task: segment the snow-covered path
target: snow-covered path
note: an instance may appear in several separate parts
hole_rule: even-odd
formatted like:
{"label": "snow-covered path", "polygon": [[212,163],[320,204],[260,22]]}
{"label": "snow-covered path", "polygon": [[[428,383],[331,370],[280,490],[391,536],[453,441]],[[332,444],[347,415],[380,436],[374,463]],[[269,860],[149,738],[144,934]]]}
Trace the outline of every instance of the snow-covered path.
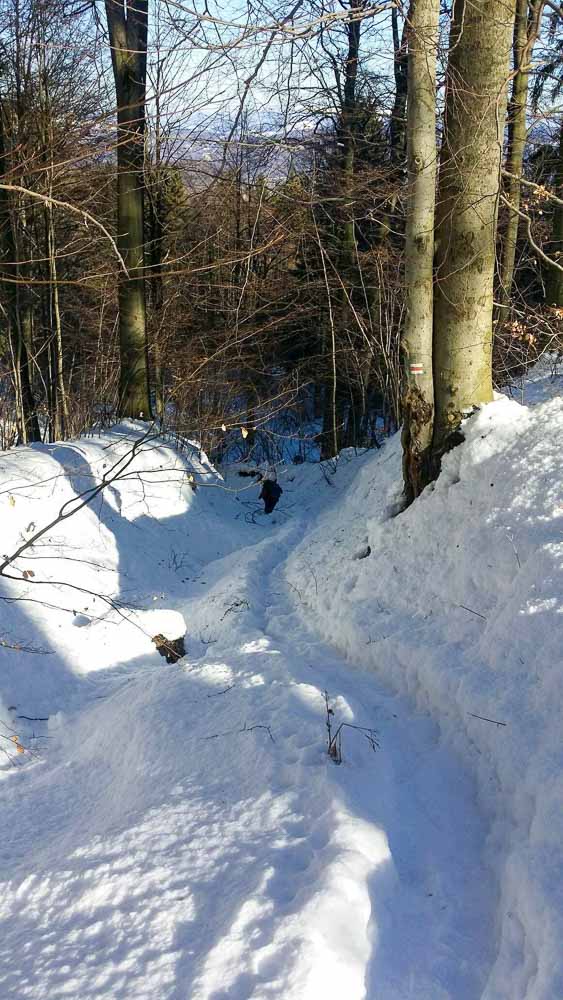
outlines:
{"label": "snow-covered path", "polygon": [[[192,512],[146,530],[142,552],[135,550],[134,522],[121,519],[121,501],[102,515],[116,541],[123,587],[136,597],[149,576],[160,597],[158,610],[146,612],[155,623],[182,615],[188,626],[188,658],[175,666],[165,666],[147,644],[127,653],[126,626],[93,622],[79,630],[43,621],[49,640],[61,627],[69,635],[60,657],[74,677],[66,710],[49,686],[27,714],[49,712],[48,747],[40,762],[3,772],[1,855],[5,882],[0,903],[0,994],[4,1000],[143,1000],[313,1000],[329,994],[352,1000],[477,1000],[493,959],[496,888],[484,861],[487,826],[476,804],[475,789],[460,760],[442,746],[434,723],[325,645],[304,622],[302,594],[284,581],[284,561],[312,527],[314,515],[306,510],[267,530],[242,525],[231,498],[210,499],[210,492],[199,502],[203,519],[215,504],[213,530],[199,531],[200,570],[187,581],[175,555],[159,574],[156,569],[165,547],[184,537]],[[360,732],[344,731],[343,764],[338,768],[326,755],[324,690],[334,710],[334,720],[376,728],[381,748],[375,755]],[[76,670],[76,655],[86,642],[87,674]],[[230,534],[229,549],[216,552],[217,530]]]}
{"label": "snow-covered path", "polygon": [[[356,888],[365,880],[369,918],[366,930],[365,965],[366,996],[371,999],[412,998],[480,997],[492,958],[495,897],[494,879],[482,862],[487,826],[475,800],[475,789],[460,760],[441,745],[438,730],[426,716],[413,714],[412,706],[385,689],[372,673],[359,670],[318,639],[295,608],[300,596],[279,584],[280,568],[274,557],[266,603],[265,631],[289,667],[286,684],[299,692],[304,686],[317,710],[324,690],[328,691],[339,719],[376,728],[381,747],[375,759],[360,734],[350,730],[344,734],[344,763],[340,769],[328,764],[330,783],[336,786],[337,816],[334,841],[342,848],[362,853],[362,836],[355,847],[362,823],[368,862],[370,838],[380,842],[383,856],[375,854],[371,867],[358,864]],[[309,526],[301,524],[289,537],[287,550],[292,551],[296,534],[305,535]],[[347,903],[341,915],[344,927],[351,922]],[[313,763],[317,763],[318,743],[314,739]]]}

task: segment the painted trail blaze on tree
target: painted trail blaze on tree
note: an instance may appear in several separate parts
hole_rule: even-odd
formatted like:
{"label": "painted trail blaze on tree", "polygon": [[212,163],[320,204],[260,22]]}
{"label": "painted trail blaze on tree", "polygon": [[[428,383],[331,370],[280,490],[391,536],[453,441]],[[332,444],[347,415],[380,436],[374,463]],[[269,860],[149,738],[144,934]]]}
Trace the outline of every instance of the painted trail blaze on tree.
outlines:
{"label": "painted trail blaze on tree", "polygon": [[436,55],[438,35],[439,0],[412,0],[409,16],[408,55],[408,107],[407,130],[408,180],[409,185],[406,227],[406,317],[403,338],[403,350],[406,362],[405,389],[403,396],[403,472],[406,498],[410,503],[428,483],[434,407],[432,368],[434,227],[436,171]]}
{"label": "painted trail blaze on tree", "polygon": [[149,418],[151,412],[148,377],[144,261],[144,152],[148,13],[148,0],[106,0],[105,4],[117,101],[118,142],[117,147],[117,209],[118,245],[128,271],[128,276],[121,276],[119,288],[120,387],[119,412],[124,416]]}

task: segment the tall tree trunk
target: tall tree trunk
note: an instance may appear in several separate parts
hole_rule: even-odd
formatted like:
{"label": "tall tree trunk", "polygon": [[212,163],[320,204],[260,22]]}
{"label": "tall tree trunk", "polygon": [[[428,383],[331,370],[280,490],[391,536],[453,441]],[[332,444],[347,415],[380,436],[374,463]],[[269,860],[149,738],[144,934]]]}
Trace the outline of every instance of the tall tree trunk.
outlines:
{"label": "tall tree trunk", "polygon": [[461,420],[474,406],[492,400],[492,336],[495,239],[510,52],[514,20],[514,0],[455,0],[450,37],[450,53],[447,72],[445,133],[441,153],[438,193],[433,355],[435,406],[433,450],[436,463],[455,439]]}
{"label": "tall tree trunk", "polygon": [[394,5],[391,12],[394,55],[394,66],[395,94],[389,129],[390,133],[391,154],[394,163],[398,165],[402,164],[405,158],[406,122],[405,113],[407,105],[408,83],[408,59],[409,51],[407,42],[409,26],[412,26],[412,20],[413,6],[405,20],[401,37],[399,37],[398,18],[397,9]]}
{"label": "tall tree trunk", "polygon": [[[18,255],[10,199],[10,192],[4,189],[0,193],[0,266],[7,280],[0,279],[9,334],[10,348],[13,369],[12,374],[16,405],[16,420],[19,444],[41,441],[41,436],[32,387],[26,334],[30,319],[30,308],[27,297],[22,301],[25,292]],[[7,153],[5,137],[5,108],[0,104],[0,175],[6,173],[7,161]]]}
{"label": "tall tree trunk", "polygon": [[391,11],[392,34],[393,38],[395,95],[389,125],[389,133],[392,168],[389,174],[389,182],[392,188],[387,207],[381,212],[380,241],[402,242],[401,235],[404,231],[405,222],[404,211],[400,198],[400,193],[404,186],[407,149],[407,123],[408,59],[408,42],[409,18],[405,17],[401,34],[399,34],[398,13],[394,5]]}
{"label": "tall tree trunk", "polygon": [[406,315],[403,344],[406,367],[405,380],[406,387],[402,402],[403,416],[403,469],[405,493],[408,503],[416,498],[431,479],[430,467],[434,406],[432,360],[434,223],[436,190],[436,65],[440,0],[412,0],[408,17],[409,27],[407,148],[409,189],[406,228]]}
{"label": "tall tree trunk", "polygon": [[[49,275],[49,315],[51,334],[53,341],[52,359],[54,363],[52,374],[55,380],[55,390],[54,394],[55,404],[55,439],[63,439],[69,432],[69,419],[68,406],[64,378],[62,326],[61,320],[56,255],[56,238],[52,205],[46,205],[44,211]],[[52,186],[50,182],[49,194],[52,194]]]}
{"label": "tall tree trunk", "polygon": [[361,12],[363,8],[363,0],[359,2],[352,0],[349,19],[346,25],[348,40],[348,49],[344,73],[344,88],[340,138],[343,145],[343,197],[345,216],[341,246],[342,263],[349,268],[355,259],[356,248],[354,216],[351,207],[355,167],[355,153],[357,122],[356,87],[357,81],[361,27]]}
{"label": "tall tree trunk", "polygon": [[521,198],[521,178],[527,133],[526,117],[530,60],[544,5],[543,0],[535,0],[530,6],[530,18],[528,18],[528,0],[516,0],[516,14],[513,43],[514,77],[508,112],[508,136],[506,162],[507,179],[505,193],[511,204],[503,242],[501,258],[498,319],[502,319],[509,304],[513,280],[519,223],[519,211]]}
{"label": "tall tree trunk", "polygon": [[[52,203],[45,203],[43,211],[46,257],[48,268],[48,284],[46,290],[48,301],[48,325],[52,342],[48,352],[49,364],[49,379],[55,381],[48,387],[51,421],[51,432],[55,440],[63,439],[69,433],[69,420],[68,405],[64,379],[63,352],[63,342],[56,254],[56,235]],[[53,115],[51,105],[49,79],[45,61],[46,46],[43,19],[41,23],[43,41],[38,51],[39,69],[38,79],[39,131],[42,148],[41,152],[45,176],[45,192],[49,197],[53,197],[54,155]],[[41,11],[42,18],[46,12]]]}
{"label": "tall tree trunk", "polygon": [[144,260],[144,157],[148,0],[105,0],[117,102],[118,139],[117,154],[118,245],[129,274],[121,278],[119,288],[120,384],[119,413],[124,416],[150,418],[151,411],[148,372]]}
{"label": "tall tree trunk", "polygon": [[[361,29],[361,15],[365,5],[364,0],[351,0],[349,18],[346,22],[348,46],[344,70],[344,85],[340,125],[338,136],[341,146],[341,233],[337,241],[338,251],[337,270],[341,284],[337,291],[334,314],[330,314],[331,334],[327,341],[330,351],[327,361],[327,379],[324,395],[323,428],[321,440],[321,459],[327,459],[338,454],[344,444],[345,432],[345,401],[348,397],[337,348],[336,335],[343,337],[355,321],[350,306],[356,269],[356,236],[353,206],[356,151],[357,113],[356,87],[357,83]],[[326,270],[325,279],[327,296],[331,295]]]}
{"label": "tall tree trunk", "polygon": [[[552,239],[546,249],[549,255],[563,266],[563,208],[562,204],[555,204],[552,232]],[[563,273],[558,269],[550,267],[546,285],[547,304],[563,308]],[[563,124],[560,129],[559,138],[558,164],[556,178],[556,193],[559,198],[563,198]]]}
{"label": "tall tree trunk", "polygon": [[[45,202],[42,213],[43,233],[40,237],[39,213],[35,213],[36,237],[37,244],[44,240],[45,259],[40,268],[46,280],[40,291],[42,303],[44,331],[48,331],[48,344],[46,353],[45,384],[49,414],[49,440],[58,440],[64,438],[69,430],[67,397],[64,383],[63,342],[56,255],[57,245],[52,203]],[[38,154],[43,166],[44,192],[49,198],[53,198],[55,137],[53,110],[51,98],[51,75],[47,64],[48,40],[48,8],[40,7],[37,12],[37,60],[38,68],[31,110],[35,112],[39,144]]]}
{"label": "tall tree trunk", "polygon": [[155,139],[155,161],[151,174],[148,227],[150,232],[150,245],[149,256],[151,272],[148,287],[150,294],[150,303],[154,327],[154,335],[152,345],[152,367],[156,414],[163,420],[165,407],[164,396],[165,377],[164,354],[162,340],[162,324],[164,312],[164,284],[163,273],[165,253],[164,225],[165,209],[163,191],[164,182],[162,165],[160,159],[160,139],[157,131]]}

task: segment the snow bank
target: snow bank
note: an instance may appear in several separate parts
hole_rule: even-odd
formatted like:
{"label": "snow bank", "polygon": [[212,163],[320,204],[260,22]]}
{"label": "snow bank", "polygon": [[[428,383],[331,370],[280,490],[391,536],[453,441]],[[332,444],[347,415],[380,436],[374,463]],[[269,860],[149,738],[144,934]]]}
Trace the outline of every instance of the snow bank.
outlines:
{"label": "snow bank", "polygon": [[563,400],[558,397],[531,410],[503,398],[483,408],[465,423],[466,442],[446,457],[440,479],[409,510],[392,518],[400,490],[400,444],[395,438],[380,454],[341,464],[334,479],[334,498],[288,561],[287,578],[314,612],[316,629],[328,636],[354,663],[366,665],[437,720],[450,745],[460,751],[478,776],[482,801],[494,820],[487,854],[499,884],[497,957],[482,998],[489,1000],[552,1000],[563,995],[563,882],[560,875],[563,834],[563,519],[562,482]]}
{"label": "snow bank", "polygon": [[[0,637],[10,644],[0,648],[0,721],[22,741],[0,765],[0,845],[2,888],[0,895],[0,995],[3,1000],[179,1000],[313,999],[335,986],[350,1000],[362,1000],[373,945],[371,883],[380,871],[379,898],[384,899],[390,855],[385,830],[376,824],[362,793],[372,789],[375,757],[368,747],[355,747],[353,780],[344,781],[325,753],[325,699],[309,653],[305,662],[266,632],[270,620],[286,622],[293,611],[270,581],[286,553],[287,531],[277,539],[246,520],[242,497],[237,500],[194,448],[180,456],[160,440],[142,442],[143,428],[129,424],[95,439],[22,449],[0,456],[0,492],[4,552],[12,553],[94,485],[137,444],[136,460],[91,504],[47,531],[11,565],[17,580],[0,582]],[[172,639],[187,630],[187,656],[174,666],[165,665],[150,640],[157,631]],[[353,694],[341,698],[334,679],[334,706],[353,715]],[[360,801],[349,805],[350,784]]]}
{"label": "snow bank", "polygon": [[[205,490],[207,484],[222,488],[222,478],[210,467],[207,458],[190,445],[182,455],[156,435],[146,436],[146,425],[126,422],[97,438],[17,449],[0,454],[0,517],[2,521],[2,553],[10,556],[47,525],[56,522],[6,570],[14,580],[3,578],[0,608],[0,638],[21,648],[17,656],[0,647],[3,665],[0,690],[7,704],[18,704],[29,715],[43,715],[54,704],[74,705],[83,676],[155,651],[150,639],[158,632],[175,638],[186,630],[181,609],[163,607],[172,580],[188,583],[199,576],[210,555],[229,550],[236,544],[223,529],[226,508],[232,521],[232,502],[223,489]],[[112,481],[87,505],[80,509],[81,501],[102,483],[104,476]],[[194,475],[203,486],[194,493],[189,480]],[[74,512],[70,517],[57,522],[58,514]]]}
{"label": "snow bank", "polygon": [[[0,585],[0,728],[17,735],[26,751],[0,763],[2,887],[0,898],[0,995],[3,1000],[135,1000],[157,997],[161,1000],[313,1000],[332,991],[349,1000],[476,1000],[555,1000],[561,990],[561,890],[557,875],[561,836],[561,510],[558,486],[562,409],[557,399],[531,412],[504,399],[469,420],[467,443],[448,457],[440,481],[407,512],[393,519],[401,470],[397,440],[375,455],[344,456],[332,478],[313,465],[279,470],[284,494],[272,520],[248,515],[259,492],[255,484],[225,482],[193,446],[180,455],[161,440],[143,440],[143,426],[128,423],[94,439],[13,450],[0,456],[2,551],[11,554],[118,465],[122,473],[91,504],[48,530],[10,566],[18,579]],[[342,768],[326,757],[326,689],[338,720],[376,729],[383,749],[375,755],[362,734],[346,731]],[[158,657],[150,638],[159,631],[174,639],[187,630],[187,657],[171,667]],[[325,635],[366,671],[355,670],[318,636]],[[491,925],[498,894],[498,935],[493,966]],[[491,823],[475,803],[475,774]]]}

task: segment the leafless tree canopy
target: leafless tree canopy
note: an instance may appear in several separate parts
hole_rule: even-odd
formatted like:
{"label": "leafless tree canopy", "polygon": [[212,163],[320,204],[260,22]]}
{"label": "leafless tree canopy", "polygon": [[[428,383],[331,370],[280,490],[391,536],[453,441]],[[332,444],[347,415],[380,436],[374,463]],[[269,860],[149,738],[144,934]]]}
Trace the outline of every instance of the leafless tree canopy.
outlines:
{"label": "leafless tree canopy", "polygon": [[[227,8],[182,0],[111,0],[95,5],[65,0],[0,0],[0,446],[74,436],[124,415],[156,420],[176,433],[196,435],[215,458],[314,460],[331,458],[343,447],[377,447],[380,437],[404,423],[406,493],[412,500],[433,476],[466,411],[515,379],[544,350],[560,350],[563,301],[563,225],[561,93],[563,50],[560,7],[537,0],[477,0],[468,17],[464,0],[442,8],[431,0],[413,0],[409,9],[394,2],[240,2]],[[486,47],[487,74],[475,78],[475,52]]]}

